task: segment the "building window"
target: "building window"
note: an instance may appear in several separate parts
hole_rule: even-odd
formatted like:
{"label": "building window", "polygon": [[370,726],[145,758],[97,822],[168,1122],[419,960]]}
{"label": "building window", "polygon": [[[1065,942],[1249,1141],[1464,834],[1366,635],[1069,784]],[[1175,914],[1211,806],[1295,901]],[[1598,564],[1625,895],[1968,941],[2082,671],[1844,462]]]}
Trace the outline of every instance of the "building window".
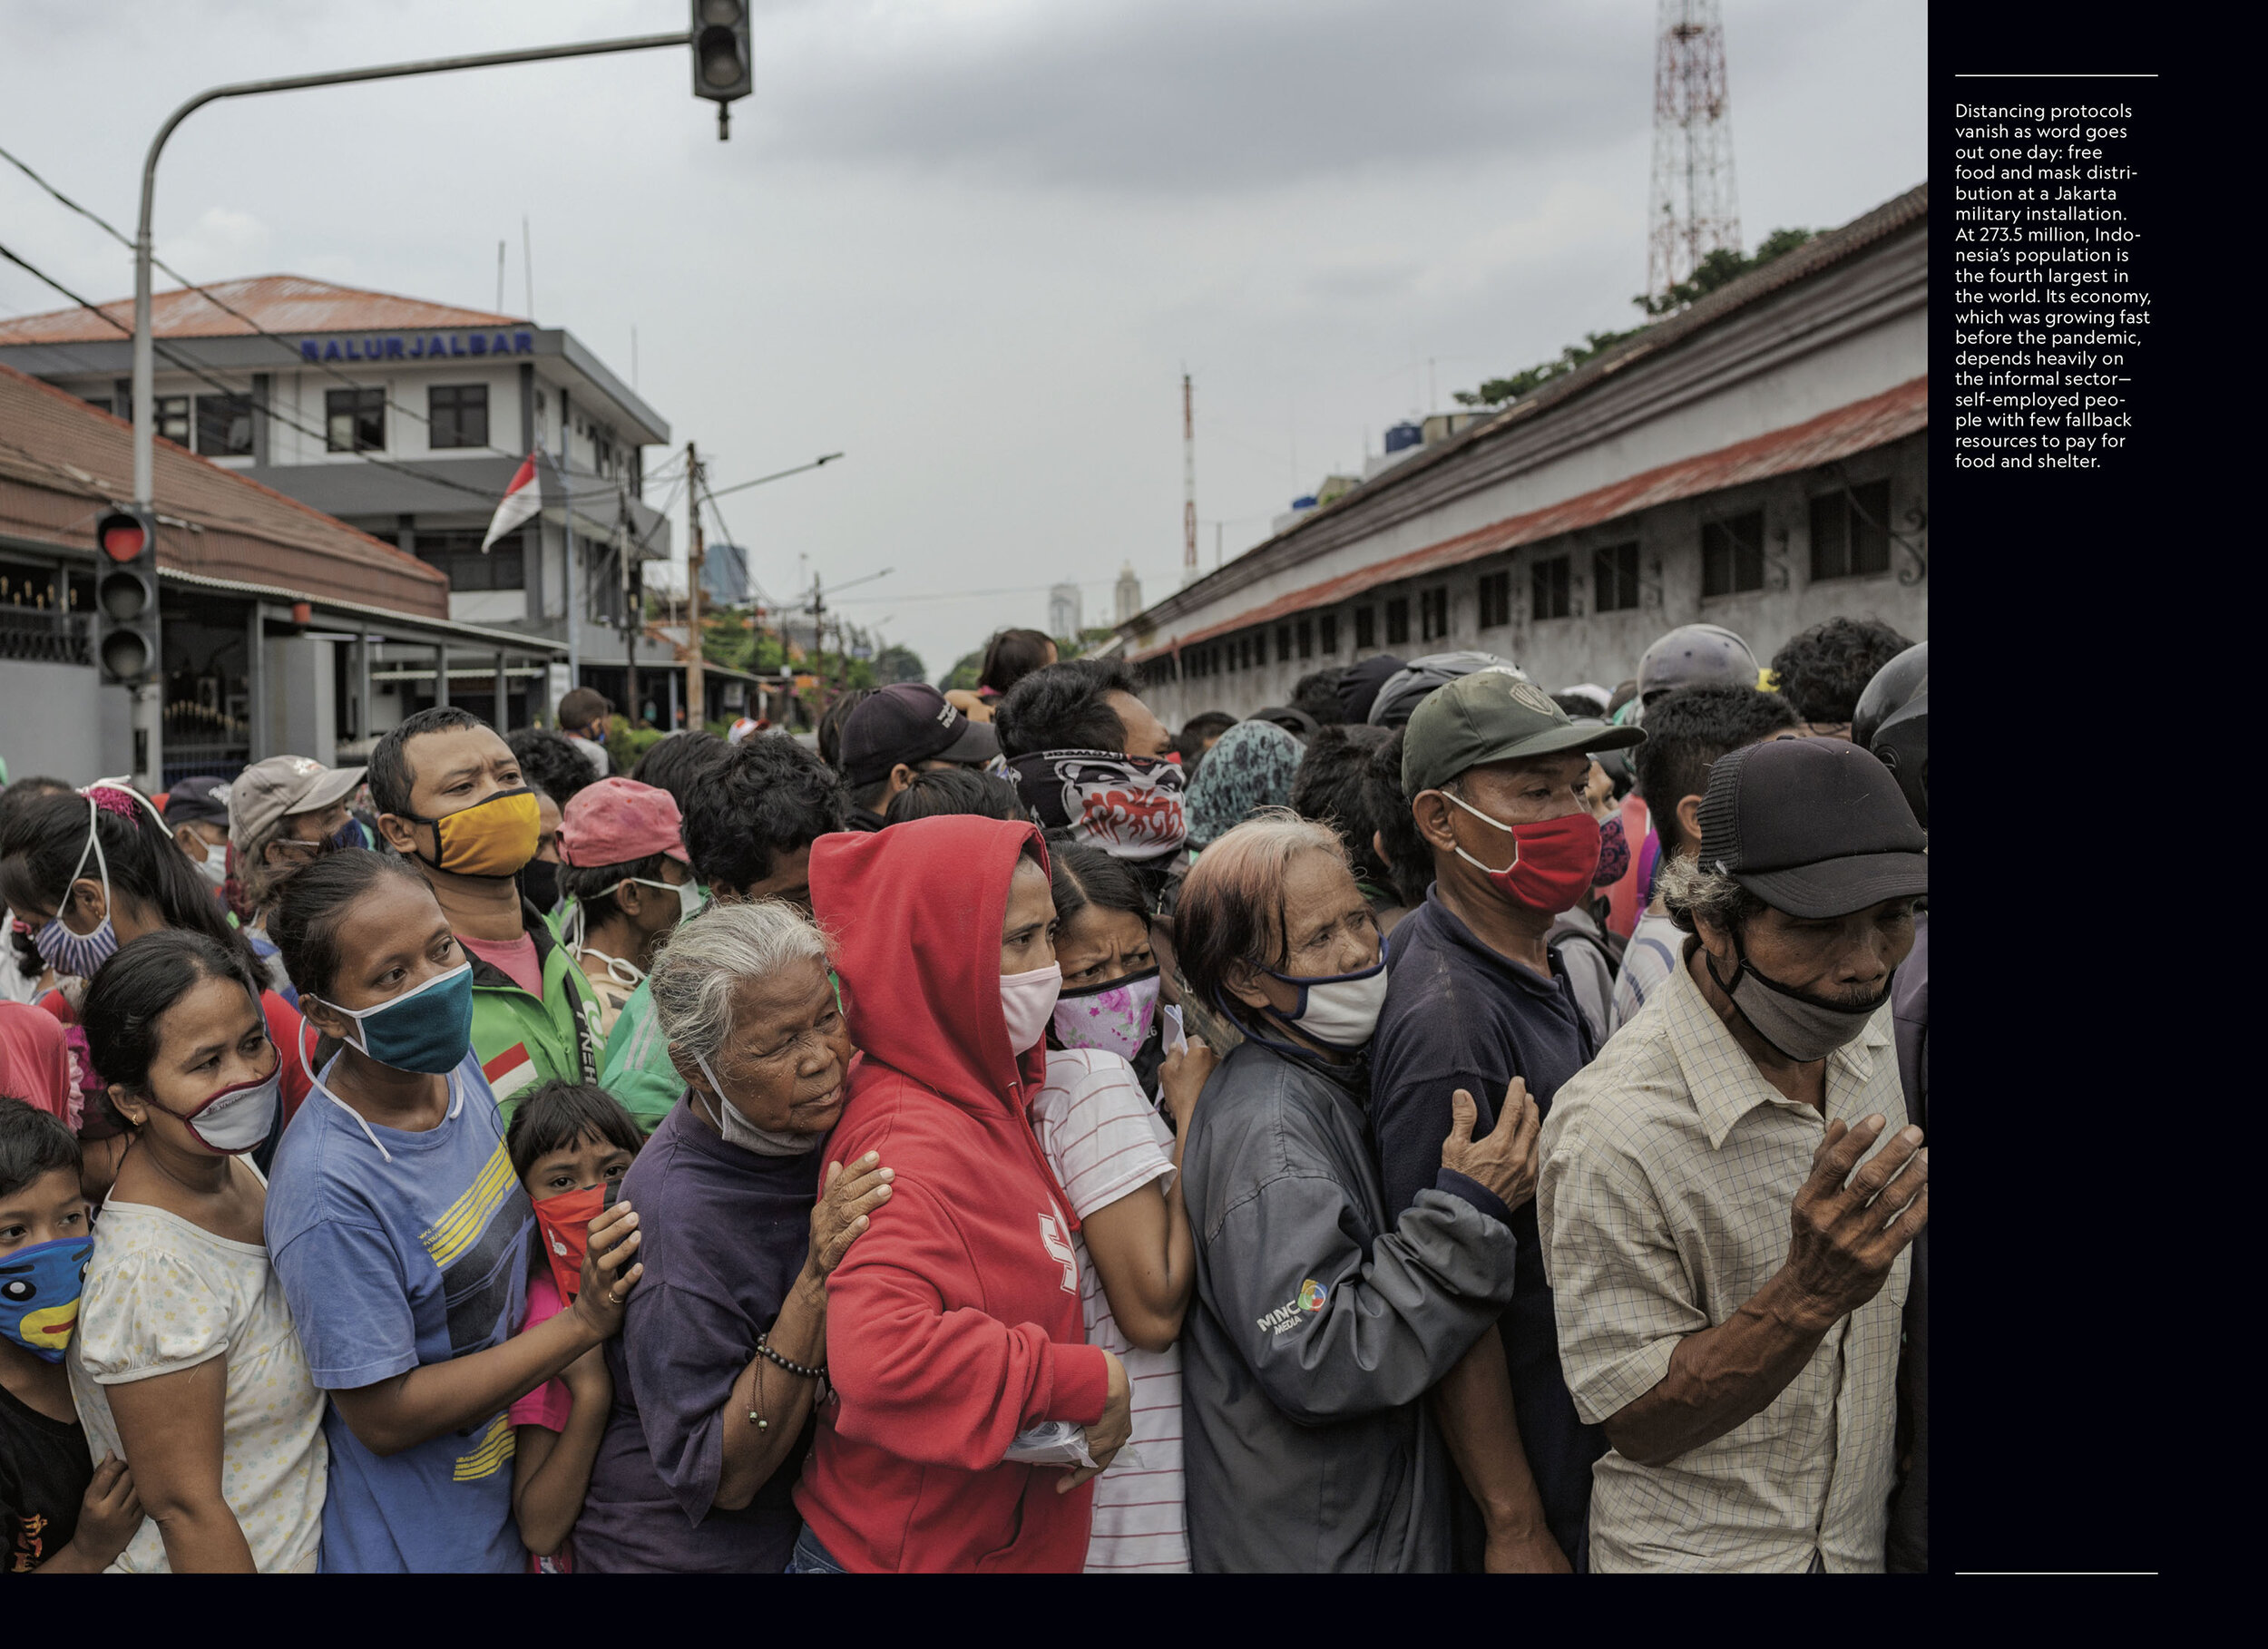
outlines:
{"label": "building window", "polygon": [[1638,543],[1632,542],[1597,549],[1593,553],[1593,610],[1601,612],[1638,608]]}
{"label": "building window", "polygon": [[1763,561],[1764,521],[1761,511],[1704,523],[1702,531],[1703,596],[1706,598],[1763,589]]}
{"label": "building window", "polygon": [[1531,600],[1532,618],[1539,620],[1569,617],[1570,610],[1570,557],[1563,554],[1536,561],[1531,566]]}
{"label": "building window", "polygon": [[1890,566],[1889,483],[1883,480],[1811,500],[1811,581],[1815,581],[1888,572]]}
{"label": "building window", "polygon": [[154,397],[154,430],[157,436],[187,447],[191,442],[191,397],[187,395]]}
{"label": "building window", "polygon": [[501,590],[524,589],[523,559],[521,535],[516,533],[502,538],[484,554],[479,548],[484,532],[418,532],[415,535],[417,557],[448,575],[452,591]]}
{"label": "building window", "polygon": [[1409,640],[1409,603],[1407,598],[1393,598],[1385,602],[1387,645],[1405,643]]}
{"label": "building window", "polygon": [[205,456],[249,456],[253,453],[252,403],[249,395],[198,395],[195,402],[196,451]]}
{"label": "building window", "polygon": [[485,447],[488,444],[488,386],[484,385],[433,386],[429,391],[430,444],[433,448]]}
{"label": "building window", "polygon": [[380,387],[326,391],[327,449],[332,452],[385,451],[386,392]]}
{"label": "building window", "polygon": [[1446,636],[1449,630],[1448,610],[1448,591],[1445,586],[1420,591],[1422,639],[1428,641]]}
{"label": "building window", "polygon": [[98,395],[90,395],[81,397],[90,405],[108,413],[114,412],[115,402],[112,395],[108,393]]}
{"label": "building window", "polygon": [[1296,625],[1298,656],[1303,661],[1313,657],[1313,622],[1307,619],[1301,619]]}
{"label": "building window", "polygon": [[1338,650],[1338,616],[1334,613],[1322,615],[1320,620],[1321,650],[1325,657],[1334,657]]}
{"label": "building window", "polygon": [[1508,570],[1481,576],[1478,581],[1477,597],[1479,628],[1485,629],[1502,627],[1510,623],[1510,575]]}
{"label": "building window", "polygon": [[1354,614],[1354,645],[1357,650],[1376,646],[1374,609],[1367,605],[1356,609]]}

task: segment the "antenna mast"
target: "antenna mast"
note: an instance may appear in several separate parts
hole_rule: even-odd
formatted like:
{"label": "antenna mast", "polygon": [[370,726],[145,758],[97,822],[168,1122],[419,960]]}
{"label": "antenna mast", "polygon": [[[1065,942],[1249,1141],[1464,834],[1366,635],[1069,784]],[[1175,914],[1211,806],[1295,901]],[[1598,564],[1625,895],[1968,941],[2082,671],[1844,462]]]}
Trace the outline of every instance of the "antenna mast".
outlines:
{"label": "antenna mast", "polygon": [[1718,0],[1659,0],[1647,284],[1648,296],[1660,297],[1688,278],[1709,253],[1719,249],[1742,251],[1735,188],[1723,27]]}
{"label": "antenna mast", "polygon": [[1185,369],[1182,381],[1184,421],[1184,475],[1185,488],[1183,582],[1185,586],[1195,581],[1200,576],[1198,553],[1198,521],[1194,477],[1194,434],[1192,379]]}

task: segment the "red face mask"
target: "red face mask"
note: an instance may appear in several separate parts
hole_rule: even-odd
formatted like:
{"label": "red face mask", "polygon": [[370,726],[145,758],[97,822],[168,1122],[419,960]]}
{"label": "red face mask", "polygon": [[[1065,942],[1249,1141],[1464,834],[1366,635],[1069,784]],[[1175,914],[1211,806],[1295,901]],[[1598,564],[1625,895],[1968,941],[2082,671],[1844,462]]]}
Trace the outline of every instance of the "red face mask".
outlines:
{"label": "red face mask", "polygon": [[533,1205],[545,1256],[562,1299],[572,1304],[579,1291],[582,1267],[588,1244],[588,1228],[592,1219],[602,1210],[607,1186],[601,1185],[535,1201]]}
{"label": "red face mask", "polygon": [[1514,837],[1514,863],[1502,869],[1492,869],[1459,847],[1456,854],[1483,873],[1508,898],[1537,911],[1555,914],[1573,908],[1590,890],[1599,862],[1602,845],[1599,824],[1588,812],[1579,811],[1545,821],[1506,825],[1445,790],[1449,799],[1486,824]]}

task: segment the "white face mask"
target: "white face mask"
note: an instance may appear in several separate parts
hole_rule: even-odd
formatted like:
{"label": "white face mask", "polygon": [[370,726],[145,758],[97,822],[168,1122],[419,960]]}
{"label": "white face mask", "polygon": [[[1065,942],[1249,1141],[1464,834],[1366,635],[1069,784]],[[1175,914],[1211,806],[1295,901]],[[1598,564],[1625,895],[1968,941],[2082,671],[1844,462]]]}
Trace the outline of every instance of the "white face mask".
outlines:
{"label": "white face mask", "polygon": [[695,1060],[718,1098],[715,1103],[696,1091],[694,1097],[719,1127],[726,1142],[755,1154],[775,1156],[796,1156],[805,1155],[818,1146],[824,1137],[822,1133],[765,1129],[753,1125],[723,1094],[721,1085],[705,1058],[696,1054]]}
{"label": "white face mask", "polygon": [[703,902],[700,888],[691,881],[682,883],[670,883],[649,878],[628,878],[640,885],[660,889],[675,894],[679,902],[679,919],[680,922],[690,919],[702,906]]}
{"label": "white face mask", "polygon": [[1350,1049],[1360,1048],[1372,1038],[1388,990],[1387,957],[1382,942],[1379,961],[1371,967],[1338,976],[1303,978],[1268,971],[1274,978],[1298,988],[1301,997],[1291,1013],[1275,1016],[1315,1039],[1333,1047]]}
{"label": "white face mask", "polygon": [[171,1112],[203,1146],[219,1154],[234,1155],[250,1151],[264,1142],[272,1127],[279,1107],[282,1065],[279,1058],[277,1068],[269,1078],[236,1086],[214,1096],[188,1114]]}
{"label": "white face mask", "polygon": [[1059,965],[1052,963],[1042,969],[1000,978],[1002,1008],[1012,1051],[1020,1055],[1037,1045],[1044,1036],[1061,991],[1061,971]]}
{"label": "white face mask", "polygon": [[213,889],[220,890],[227,880],[226,849],[205,842],[203,859],[191,862],[194,869]]}

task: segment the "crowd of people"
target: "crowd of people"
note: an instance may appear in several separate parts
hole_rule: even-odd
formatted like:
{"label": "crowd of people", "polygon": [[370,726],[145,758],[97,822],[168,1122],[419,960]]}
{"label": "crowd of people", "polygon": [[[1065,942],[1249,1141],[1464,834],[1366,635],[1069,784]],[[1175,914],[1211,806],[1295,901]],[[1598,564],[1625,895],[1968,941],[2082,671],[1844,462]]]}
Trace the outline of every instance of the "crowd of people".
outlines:
{"label": "crowd of people", "polygon": [[838,698],[809,742],[767,727],[670,734],[621,772],[611,706],[586,688],[508,737],[457,707],[414,713],[348,769],[288,754],[165,791],[20,776],[0,799],[0,1572],[1839,1572],[1927,1568],[1927,650],[1877,623],[1833,620],[1760,662],[1739,636],[1708,624],[1669,631],[1619,685],[1547,688],[1487,653],[1376,658],[1303,678],[1288,706],[1162,724],[1123,665],[1001,631],[971,693],[904,683]]}

